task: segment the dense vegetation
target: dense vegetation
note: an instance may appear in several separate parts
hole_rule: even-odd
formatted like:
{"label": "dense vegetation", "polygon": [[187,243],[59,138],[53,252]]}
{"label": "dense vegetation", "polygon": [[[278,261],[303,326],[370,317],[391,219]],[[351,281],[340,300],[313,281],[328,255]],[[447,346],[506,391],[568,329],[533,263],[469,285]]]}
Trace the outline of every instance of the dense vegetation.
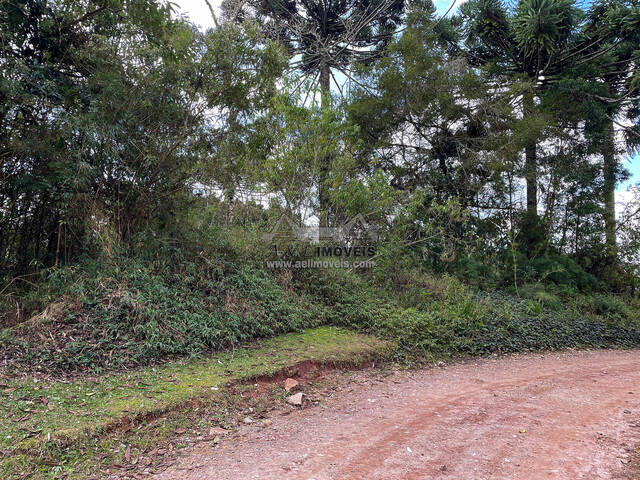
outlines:
{"label": "dense vegetation", "polygon": [[[393,340],[401,360],[571,347],[628,347],[640,345],[640,197],[616,213],[615,191],[628,174],[622,162],[640,146],[640,10],[632,0],[596,1],[586,6],[574,0],[470,0],[447,17],[438,16],[430,0],[226,1],[213,29],[203,32],[176,14],[173,4],[153,0],[19,0],[0,3],[0,299],[2,356],[9,364],[47,371],[117,368],[239,345],[252,339],[329,323],[372,332]],[[284,213],[300,225],[339,226],[359,214],[377,233],[373,269],[267,269],[274,245],[263,237]],[[350,245],[372,240],[358,230],[344,240]]]}

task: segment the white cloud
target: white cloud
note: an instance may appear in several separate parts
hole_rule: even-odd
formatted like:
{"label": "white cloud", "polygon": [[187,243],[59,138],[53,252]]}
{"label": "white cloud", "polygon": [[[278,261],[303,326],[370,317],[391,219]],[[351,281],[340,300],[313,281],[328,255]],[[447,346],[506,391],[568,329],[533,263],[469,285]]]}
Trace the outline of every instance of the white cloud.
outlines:
{"label": "white cloud", "polygon": [[451,15],[456,12],[460,5],[468,0],[438,0],[434,2],[438,12],[440,15],[444,15],[448,11],[450,16]]}
{"label": "white cloud", "polygon": [[[205,0],[172,0],[171,3],[175,4],[179,14],[186,16],[191,22],[203,29],[213,28],[214,24],[210,11]],[[221,0],[209,0],[217,15],[220,16],[220,8]]]}
{"label": "white cloud", "polygon": [[638,187],[632,186],[624,190],[620,190],[615,192],[616,207],[616,215],[618,219],[625,210],[630,203],[637,201],[637,195]]}

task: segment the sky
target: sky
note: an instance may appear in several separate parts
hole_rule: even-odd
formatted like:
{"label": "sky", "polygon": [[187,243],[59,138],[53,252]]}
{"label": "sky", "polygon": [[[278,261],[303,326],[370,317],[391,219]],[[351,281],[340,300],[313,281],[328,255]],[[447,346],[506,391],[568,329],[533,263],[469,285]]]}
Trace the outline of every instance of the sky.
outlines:
{"label": "sky", "polygon": [[[213,27],[213,21],[209,10],[205,0],[171,0],[177,7],[177,9],[194,23],[204,29]],[[618,186],[618,201],[625,201],[629,196],[626,192],[629,186],[640,183],[640,155],[636,155],[632,157],[627,155],[624,159],[623,164],[631,173],[631,178]],[[439,13],[443,14],[448,10],[451,5],[452,1],[456,2],[455,8],[466,0],[437,0],[434,3]],[[219,7],[221,0],[209,0],[214,9],[219,15]]]}
{"label": "sky", "polygon": [[[178,10],[186,16],[195,24],[205,29],[213,27],[213,21],[209,10],[205,0],[171,0],[172,3],[176,5]],[[222,0],[209,0],[217,14],[219,12],[219,6]]]}
{"label": "sky", "polygon": [[[207,5],[205,0],[171,0],[178,8],[185,15],[194,23],[205,29],[213,26],[213,22]],[[436,0],[434,3],[439,12],[443,13],[447,11],[451,5],[452,1],[456,1],[456,6],[466,0]],[[218,14],[221,0],[209,0],[214,9]]]}

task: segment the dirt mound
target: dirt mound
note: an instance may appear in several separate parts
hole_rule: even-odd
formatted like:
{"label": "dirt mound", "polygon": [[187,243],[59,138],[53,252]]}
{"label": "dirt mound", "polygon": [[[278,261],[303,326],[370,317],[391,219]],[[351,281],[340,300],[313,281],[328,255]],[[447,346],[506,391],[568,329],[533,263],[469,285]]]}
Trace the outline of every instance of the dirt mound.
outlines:
{"label": "dirt mound", "polygon": [[32,374],[63,376],[79,371],[85,371],[93,366],[108,366],[112,357],[122,358],[123,349],[127,351],[131,347],[124,342],[109,349],[105,349],[104,342],[107,337],[105,330],[107,326],[90,321],[87,313],[80,303],[65,299],[58,302],[50,304],[44,311],[12,327],[0,341],[0,372],[5,376]]}

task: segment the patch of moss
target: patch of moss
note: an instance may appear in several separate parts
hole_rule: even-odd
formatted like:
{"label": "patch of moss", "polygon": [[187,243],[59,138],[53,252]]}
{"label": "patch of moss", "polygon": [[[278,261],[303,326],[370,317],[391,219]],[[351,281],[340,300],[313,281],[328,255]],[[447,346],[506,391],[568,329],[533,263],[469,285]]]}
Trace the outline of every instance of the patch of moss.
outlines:
{"label": "patch of moss", "polygon": [[259,343],[205,358],[179,361],[128,372],[67,381],[19,379],[6,382],[2,388],[0,407],[0,447],[5,453],[0,469],[1,478],[20,478],[23,473],[34,473],[39,478],[54,478],[61,471],[73,477],[75,471],[81,471],[99,454],[113,453],[114,446],[108,434],[135,425],[143,425],[162,416],[165,423],[156,424],[150,436],[148,431],[135,440],[139,448],[163,438],[187,421],[181,413],[196,405],[219,401],[221,391],[232,384],[271,375],[302,362],[308,361],[332,365],[354,365],[388,356],[391,351],[387,343],[375,338],[332,327],[323,327],[273,338]]}

